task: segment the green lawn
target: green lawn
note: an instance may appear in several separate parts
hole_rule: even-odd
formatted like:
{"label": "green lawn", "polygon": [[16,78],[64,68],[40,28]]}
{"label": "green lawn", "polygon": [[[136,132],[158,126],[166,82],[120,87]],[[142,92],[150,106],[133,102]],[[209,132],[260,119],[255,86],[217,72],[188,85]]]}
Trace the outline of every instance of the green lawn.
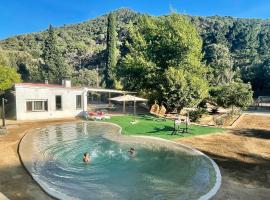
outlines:
{"label": "green lawn", "polygon": [[[171,135],[171,134],[173,130],[173,126],[174,122],[172,120],[160,121],[156,121],[152,119],[154,118],[148,115],[142,115],[136,116],[136,122],[138,123],[134,124],[129,123],[133,120],[133,116],[129,115],[124,115],[126,116],[114,116],[109,120],[108,121],[112,123],[114,123],[122,127],[122,134],[127,135],[140,135],[153,136],[171,140],[178,138],[185,137],[215,133],[223,131],[225,129],[212,127],[208,127],[193,125],[189,125],[188,128],[188,133],[184,133],[184,134],[181,133],[177,135]],[[183,123],[180,127],[180,128],[184,128],[185,126]]]}

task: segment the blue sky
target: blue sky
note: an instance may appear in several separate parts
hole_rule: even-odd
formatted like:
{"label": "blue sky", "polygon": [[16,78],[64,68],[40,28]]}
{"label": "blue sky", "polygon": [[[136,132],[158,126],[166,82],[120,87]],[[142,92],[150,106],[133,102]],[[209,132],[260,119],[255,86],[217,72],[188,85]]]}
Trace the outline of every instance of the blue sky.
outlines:
{"label": "blue sky", "polygon": [[168,14],[172,8],[178,12],[193,15],[198,15],[205,16],[214,15],[229,16],[251,18],[270,18],[270,0],[1,0],[0,7],[0,39],[19,34],[41,31],[47,28],[49,24],[56,26],[60,26],[64,24],[68,24],[80,22],[102,15],[112,10],[125,7],[136,11],[153,15],[157,15]]}

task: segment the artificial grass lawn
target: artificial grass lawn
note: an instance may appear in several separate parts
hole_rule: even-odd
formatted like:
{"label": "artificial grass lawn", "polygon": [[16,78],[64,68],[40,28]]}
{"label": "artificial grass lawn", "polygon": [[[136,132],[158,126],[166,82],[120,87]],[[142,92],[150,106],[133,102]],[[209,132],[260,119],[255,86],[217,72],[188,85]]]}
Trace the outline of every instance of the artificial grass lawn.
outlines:
{"label": "artificial grass lawn", "polygon": [[[168,120],[164,121],[160,121],[162,120],[156,121],[155,122],[154,117],[147,115],[137,115],[136,118],[136,124],[132,124],[130,123],[133,119],[133,115],[127,115],[123,116],[114,116],[109,120],[108,121],[112,123],[114,123],[122,127],[122,134],[127,135],[140,135],[153,136],[171,140],[178,138],[185,137],[208,134],[213,133],[221,132],[225,129],[213,127],[209,127],[193,125],[189,125],[188,128],[188,133],[181,133],[181,132],[177,135],[171,135],[174,129],[174,124],[173,120],[166,119]],[[185,124],[181,124],[179,128],[185,128]]]}

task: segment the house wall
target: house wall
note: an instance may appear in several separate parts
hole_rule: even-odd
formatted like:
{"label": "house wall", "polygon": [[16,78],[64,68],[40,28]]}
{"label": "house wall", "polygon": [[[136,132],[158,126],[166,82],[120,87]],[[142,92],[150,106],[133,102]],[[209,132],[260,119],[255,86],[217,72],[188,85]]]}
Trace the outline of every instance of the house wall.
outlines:
{"label": "house wall", "polygon": [[[85,105],[85,99],[86,93],[84,89],[64,88],[37,87],[33,87],[21,85],[15,86],[16,104],[16,116],[17,120],[32,120],[41,119],[60,118],[71,117],[82,116]],[[26,100],[44,100],[48,99],[48,111],[27,111],[26,106]],[[56,106],[55,97],[57,95],[62,95],[62,110],[56,110]],[[82,95],[82,109],[76,109],[76,95]]]}

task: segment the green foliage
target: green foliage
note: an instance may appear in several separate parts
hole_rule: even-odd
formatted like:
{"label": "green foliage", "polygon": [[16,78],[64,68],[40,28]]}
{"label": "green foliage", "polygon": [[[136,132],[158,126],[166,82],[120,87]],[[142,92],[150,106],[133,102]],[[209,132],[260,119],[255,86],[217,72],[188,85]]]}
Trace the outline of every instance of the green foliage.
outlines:
{"label": "green foliage", "polygon": [[8,67],[1,65],[0,66],[0,91],[3,91],[8,89],[12,87],[14,83],[22,82],[20,76],[16,71],[14,68]]}
{"label": "green foliage", "polygon": [[202,108],[199,108],[199,109],[192,111],[189,112],[189,117],[192,122],[198,122],[198,120],[203,116],[201,115],[206,114],[208,113],[206,109]]}
{"label": "green foliage", "polygon": [[50,24],[50,26],[47,32],[47,37],[45,40],[43,49],[43,53],[41,57],[43,58],[44,64],[41,65],[41,71],[44,79],[48,79],[50,82],[57,83],[61,83],[62,78],[68,77],[69,76],[69,72],[67,64],[65,62],[61,52],[58,46],[56,36],[53,28]]}
{"label": "green foliage", "polygon": [[233,60],[230,53],[228,48],[226,46],[219,44],[212,44],[205,47],[205,58],[207,62],[207,64],[211,67],[212,71],[212,76],[210,79],[210,84],[215,86],[220,85],[221,85],[232,82],[233,80],[237,78],[235,73],[233,69]]}
{"label": "green foliage", "polygon": [[117,48],[116,46],[117,42],[116,23],[115,15],[114,13],[110,13],[108,16],[107,36],[107,47],[106,52],[107,56],[106,67],[104,71],[104,81],[107,88],[114,88],[115,86],[115,69],[117,61]]}
{"label": "green foliage", "polygon": [[250,84],[232,82],[232,83],[224,85],[225,86],[219,86],[211,89],[210,93],[211,95],[215,100],[217,102],[219,106],[222,106],[226,108],[235,106],[241,108],[245,108],[249,106],[253,101],[253,92]]}
{"label": "green foliage", "polygon": [[72,77],[72,85],[77,86],[84,86],[93,87],[97,87],[98,83],[97,82],[98,74],[96,70],[81,69],[81,70],[73,72]]}
{"label": "green foliage", "polygon": [[[202,99],[208,95],[208,83],[203,77],[197,76],[193,74],[181,69],[176,69],[171,67],[164,73],[164,82],[160,83],[162,99],[172,109],[176,109],[180,110],[184,107],[191,107],[200,103]],[[157,99],[161,99],[158,95]]]}
{"label": "green foliage", "polygon": [[207,81],[205,80],[207,69],[201,62],[202,56],[201,52],[202,42],[195,28],[186,17],[175,14],[158,18],[149,17],[145,15],[135,24],[128,24],[129,35],[125,46],[128,52],[121,61],[117,69],[118,77],[121,78],[124,88],[130,90],[135,90],[147,94],[153,100],[163,101],[168,105],[169,109],[180,109],[186,106],[192,106],[197,104],[203,98],[207,95],[208,87]]}

